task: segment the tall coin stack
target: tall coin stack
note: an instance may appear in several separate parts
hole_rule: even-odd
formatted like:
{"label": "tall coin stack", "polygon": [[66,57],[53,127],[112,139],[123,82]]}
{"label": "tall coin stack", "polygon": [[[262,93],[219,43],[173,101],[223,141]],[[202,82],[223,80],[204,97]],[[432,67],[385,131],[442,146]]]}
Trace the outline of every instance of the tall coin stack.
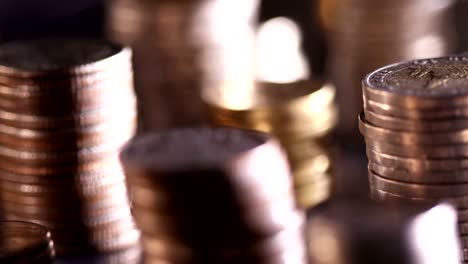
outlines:
{"label": "tall coin stack", "polygon": [[328,29],[330,52],[327,66],[331,80],[337,89],[337,100],[340,107],[340,117],[339,132],[354,138],[359,138],[355,117],[361,110],[362,103],[361,88],[361,81],[367,73],[389,64],[408,60],[442,56],[453,51],[453,27],[451,23],[451,7],[454,1],[450,0],[383,0],[379,1],[369,0],[322,0],[323,16],[329,15],[324,22]]}
{"label": "tall coin stack", "polygon": [[296,207],[292,192],[289,170],[286,160],[278,145],[260,133],[231,128],[187,128],[146,135],[135,139],[122,152],[121,157],[133,200],[133,208],[136,222],[141,231],[146,263],[243,263],[248,264],[259,263],[306,264],[307,260],[304,244],[304,215]]}
{"label": "tall coin stack", "polygon": [[451,56],[433,59],[419,60],[388,66],[374,72],[367,76],[363,83],[364,103],[364,111],[359,118],[360,131],[365,137],[369,162],[369,177],[372,197],[377,200],[390,201],[401,201],[405,203],[420,202],[434,202],[440,200],[449,200],[457,206],[461,241],[466,253],[468,252],[468,140],[467,136],[468,130],[468,56]]}
{"label": "tall coin stack", "polygon": [[251,74],[249,66],[252,57],[254,28],[257,7],[259,0],[204,0],[176,1],[164,0],[160,1],[142,0],[110,0],[109,5],[109,36],[115,41],[131,46],[134,52],[135,81],[140,110],[141,123],[143,131],[166,128],[199,125],[206,123],[206,113],[200,96],[201,86],[215,87],[220,80],[234,79]]}
{"label": "tall coin stack", "polygon": [[331,134],[337,122],[337,110],[334,104],[335,90],[332,85],[324,85],[320,82],[298,81],[298,82],[285,84],[258,82],[253,89],[251,100],[241,107],[237,107],[229,104],[228,99],[218,94],[205,93],[204,98],[208,106],[210,115],[215,124],[257,130],[274,135],[281,143],[287,154],[293,174],[296,197],[300,207],[309,208],[327,199],[331,194],[333,182],[331,174],[331,168],[333,157],[333,153],[331,145]]}
{"label": "tall coin stack", "polygon": [[51,231],[58,256],[86,252],[108,252],[136,245],[140,233],[135,229],[129,207],[123,173],[118,157],[119,150],[133,134],[136,126],[135,98],[133,93],[130,50],[101,41],[88,39],[41,39],[8,43],[0,46],[0,205],[4,218],[11,220],[23,220],[43,225]]}

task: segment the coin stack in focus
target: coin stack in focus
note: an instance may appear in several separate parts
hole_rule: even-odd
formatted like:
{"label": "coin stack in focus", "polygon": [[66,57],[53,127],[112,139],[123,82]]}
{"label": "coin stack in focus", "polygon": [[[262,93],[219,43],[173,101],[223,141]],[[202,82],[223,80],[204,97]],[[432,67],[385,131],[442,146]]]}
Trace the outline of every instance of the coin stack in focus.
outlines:
{"label": "coin stack in focus", "polygon": [[295,205],[287,162],[278,145],[261,133],[231,128],[186,128],[147,135],[135,139],[123,150],[121,157],[132,197],[135,220],[142,233],[142,240],[146,263],[285,263],[306,263],[306,256],[303,233],[304,215]]}
{"label": "coin stack in focus", "polygon": [[134,54],[135,80],[137,95],[140,105],[140,115],[143,131],[168,128],[198,125],[206,123],[206,113],[200,96],[201,86],[215,87],[219,80],[234,79],[250,74],[253,46],[254,25],[259,0],[242,0],[236,1],[224,0],[159,1],[137,0],[111,0],[108,10],[109,14],[109,34],[111,39],[132,47]]}
{"label": "coin stack in focus", "polygon": [[336,124],[337,109],[333,102],[335,93],[334,86],[306,81],[302,81],[292,84],[256,83],[251,102],[243,108],[232,107],[224,100],[222,96],[206,94],[205,100],[209,108],[209,112],[215,124],[256,130],[272,134],[280,141],[287,154],[293,174],[297,201],[300,206],[306,208],[311,207],[325,200],[331,195],[332,183],[331,169],[333,154],[330,135]]}
{"label": "coin stack in focus", "polygon": [[52,242],[50,231],[44,227],[33,223],[18,221],[0,221],[0,263],[21,263],[40,264],[53,263],[55,254],[53,240]]}
{"label": "coin stack in focus", "polygon": [[51,231],[58,255],[62,255],[93,251],[107,252],[133,246],[138,242],[139,234],[134,225],[129,207],[124,176],[118,157],[119,149],[133,136],[136,125],[136,104],[132,87],[131,54],[129,50],[102,41],[87,39],[42,39],[8,43],[0,46],[0,206],[4,217],[9,220],[23,220],[43,225]]}
{"label": "coin stack in focus", "polygon": [[454,28],[451,22],[451,7],[454,1],[450,0],[382,0],[378,1],[370,0],[322,0],[322,17],[326,17],[324,24],[327,29],[330,49],[327,64],[328,71],[332,82],[337,87],[337,101],[340,108],[340,123],[337,130],[342,134],[354,139],[359,138],[355,116],[359,114],[362,105],[361,86],[361,81],[367,73],[389,64],[407,60],[428,58],[446,55],[453,51]]}
{"label": "coin stack in focus", "polygon": [[332,202],[310,217],[307,226],[307,235],[310,263],[319,264],[335,264],[339,263],[354,264],[398,264],[460,263],[460,252],[456,224],[456,210],[448,204],[426,205],[409,205],[393,207],[382,207],[375,203],[361,202]]}
{"label": "coin stack in focus", "polygon": [[468,73],[468,56],[451,56],[434,59],[418,60],[389,66],[371,73],[363,82],[364,104],[365,111],[359,118],[360,129],[365,138],[369,163],[369,175],[372,197],[378,200],[412,202],[449,200],[457,206],[462,245],[467,252],[468,247],[468,139],[466,135],[468,131]]}

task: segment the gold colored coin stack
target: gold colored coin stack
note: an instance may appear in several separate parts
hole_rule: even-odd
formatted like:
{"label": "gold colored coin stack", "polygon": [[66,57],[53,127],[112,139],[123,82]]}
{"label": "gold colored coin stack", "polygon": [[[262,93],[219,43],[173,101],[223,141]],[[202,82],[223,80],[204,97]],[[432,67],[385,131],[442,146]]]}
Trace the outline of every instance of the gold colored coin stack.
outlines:
{"label": "gold colored coin stack", "polygon": [[5,218],[9,220],[20,220],[32,222],[45,226],[51,231],[58,256],[92,251],[107,252],[136,245],[140,233],[135,229],[128,202],[124,175],[118,157],[119,150],[133,134],[136,126],[136,109],[132,85],[131,52],[103,41],[84,39],[42,39],[8,43],[0,46],[0,207]]}
{"label": "gold colored coin stack", "polygon": [[390,264],[443,263],[460,263],[460,250],[456,222],[456,210],[449,204],[391,206],[383,207],[376,203],[370,202],[353,202],[333,201],[309,218],[307,226],[307,235],[310,263],[319,264],[335,264],[339,263],[356,264]]}
{"label": "gold colored coin stack", "polygon": [[121,157],[133,200],[133,209],[136,222],[141,231],[146,263],[202,263],[303,264],[307,263],[304,239],[304,215],[296,206],[293,194],[287,161],[279,146],[262,133],[231,128],[186,128],[151,134],[134,139],[122,152]]}
{"label": "gold colored coin stack", "polygon": [[449,0],[354,0],[321,0],[323,22],[328,31],[330,51],[327,68],[332,82],[337,87],[337,101],[340,108],[340,118],[339,131],[356,138],[359,137],[355,117],[362,109],[361,81],[367,73],[389,64],[409,60],[443,56],[453,51],[453,42],[454,28],[451,23],[451,7],[455,1]]}
{"label": "gold colored coin stack", "polygon": [[468,102],[468,56],[452,56],[434,59],[418,60],[389,66],[371,73],[363,82],[364,103],[364,113],[359,116],[360,131],[365,137],[369,162],[369,176],[372,197],[378,200],[412,202],[434,202],[440,200],[449,200],[458,207],[458,216],[462,245],[468,253],[468,182]]}
{"label": "gold colored coin stack", "polygon": [[[318,82],[299,81],[295,83],[285,84],[258,82],[253,89],[251,95],[251,100],[240,107],[231,105],[229,101],[233,98],[227,98],[209,90],[204,95],[204,99],[209,108],[209,112],[214,124],[257,130],[274,135],[281,143],[287,154],[293,174],[296,197],[299,205],[304,208],[309,208],[327,199],[331,194],[333,182],[331,172],[331,167],[333,159],[333,154],[330,135],[337,123],[337,110],[334,104],[335,90],[331,85],[324,85]],[[220,91],[231,89],[226,87]]]}
{"label": "gold colored coin stack", "polygon": [[50,231],[44,227],[33,223],[18,221],[0,221],[0,263],[19,263],[44,264],[53,263],[55,254],[53,240],[52,242]]}
{"label": "gold colored coin stack", "polygon": [[201,88],[205,86],[215,87],[218,80],[235,79],[250,73],[249,66],[252,59],[254,27],[259,0],[240,1],[222,0],[192,0],[188,1],[154,0],[111,0],[109,7],[109,34],[111,39],[132,47],[134,53],[135,81],[137,94],[140,105],[140,115],[143,131],[206,124],[206,113],[200,95]]}

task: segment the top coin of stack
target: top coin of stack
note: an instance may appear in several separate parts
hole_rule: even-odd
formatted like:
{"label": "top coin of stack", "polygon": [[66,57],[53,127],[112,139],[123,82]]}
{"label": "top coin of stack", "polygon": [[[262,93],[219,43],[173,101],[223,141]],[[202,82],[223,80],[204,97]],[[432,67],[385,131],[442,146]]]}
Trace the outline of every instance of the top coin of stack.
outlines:
{"label": "top coin of stack", "polygon": [[369,174],[372,196],[380,200],[392,200],[408,202],[450,200],[458,207],[460,229],[464,248],[468,248],[468,139],[466,135],[468,131],[468,56],[451,56],[439,58],[413,61],[389,66],[376,71],[367,76],[363,83],[364,103],[364,112],[359,118],[360,129],[365,138],[369,163]]}
{"label": "top coin of stack", "polygon": [[[316,205],[330,196],[332,181],[330,172],[332,161],[332,154],[329,137],[337,122],[337,111],[334,101],[335,89],[330,85],[324,85],[320,82],[298,81],[298,82],[285,84],[258,82],[253,89],[251,97],[252,100],[240,108],[230,105],[227,98],[215,93],[215,90],[207,90],[204,96],[205,101],[209,108],[209,113],[214,123],[221,125],[252,129],[272,134],[279,140],[286,152],[293,172],[297,198],[299,205],[306,208]],[[229,88],[224,88],[220,90],[229,90]]]}
{"label": "top coin of stack", "polygon": [[21,263],[40,264],[53,263],[55,254],[50,232],[44,227],[33,223],[18,221],[0,221],[0,263]]}
{"label": "top coin of stack", "polygon": [[337,89],[337,100],[340,107],[340,119],[339,130],[354,137],[358,137],[355,117],[360,111],[362,107],[362,98],[360,90],[360,83],[367,73],[386,65],[402,61],[440,56],[450,53],[453,49],[453,26],[451,26],[451,7],[455,1],[449,0],[382,0],[378,1],[370,0],[322,0],[323,12],[334,17],[324,21],[329,31],[330,55],[327,63],[330,73],[331,80]]}
{"label": "top coin of stack", "polygon": [[304,215],[295,205],[287,162],[278,145],[263,134],[255,132],[231,128],[189,128],[170,130],[136,138],[122,152],[121,157],[129,185],[129,190],[133,198],[133,207],[136,223],[142,231],[142,241],[147,263],[246,263],[268,263],[299,264],[306,263],[303,233]]}
{"label": "top coin of stack", "polygon": [[58,255],[87,251],[107,252],[131,246],[137,242],[139,235],[134,226],[127,199],[124,177],[118,158],[119,149],[135,133],[136,104],[133,92],[130,50],[103,41],[86,39],[40,39],[7,43],[0,46],[0,206],[6,219],[28,221],[43,225],[51,231]]}
{"label": "top coin of stack", "polygon": [[307,227],[307,234],[310,263],[319,264],[335,264],[339,263],[356,264],[400,264],[459,263],[460,253],[456,225],[456,212],[453,207],[447,204],[427,205],[410,205],[391,207],[383,207],[374,203],[362,202],[333,202],[310,216]]}

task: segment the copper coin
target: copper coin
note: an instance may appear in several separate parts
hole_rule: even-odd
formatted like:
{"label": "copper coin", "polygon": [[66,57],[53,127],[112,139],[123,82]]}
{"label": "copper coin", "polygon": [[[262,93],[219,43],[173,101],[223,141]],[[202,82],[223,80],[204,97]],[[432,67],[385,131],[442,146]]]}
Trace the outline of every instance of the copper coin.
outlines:
{"label": "copper coin", "polygon": [[110,120],[124,114],[134,112],[136,108],[136,101],[134,98],[128,99],[122,100],[117,100],[111,104],[105,104],[98,108],[87,111],[80,114],[76,114],[51,117],[47,116],[42,116],[22,114],[15,113],[15,112],[0,110],[0,119],[2,124],[16,128],[33,129],[46,129],[72,127],[80,127],[93,125]]}
{"label": "copper coin", "polygon": [[450,172],[454,171],[463,170],[468,168],[468,160],[462,159],[431,159],[422,157],[416,158],[401,157],[394,155],[384,154],[369,148],[367,148],[367,155],[370,160],[381,165],[398,169],[403,169],[411,172],[418,173],[432,171]]}
{"label": "copper coin", "polygon": [[405,119],[394,117],[382,115],[373,112],[368,110],[364,110],[366,120],[370,123],[376,126],[388,129],[400,131],[420,132],[424,132],[431,133],[429,132],[451,131],[467,129],[468,127],[468,119],[449,119],[421,121],[417,120]]}
{"label": "copper coin", "polygon": [[359,127],[362,134],[367,138],[384,141],[405,146],[410,146],[414,144],[419,145],[441,145],[445,144],[468,143],[468,129],[460,130],[453,132],[424,133],[408,132],[398,131],[386,129],[372,125],[365,118],[362,112],[359,117]]}
{"label": "copper coin", "polygon": [[392,117],[409,119],[421,121],[421,122],[426,121],[438,120],[447,119],[463,119],[468,118],[468,106],[464,107],[460,106],[460,107],[443,108],[424,110],[408,109],[381,103],[371,100],[365,97],[364,104],[364,110],[371,111],[377,114]]}
{"label": "copper coin", "polygon": [[136,130],[136,121],[135,116],[128,120],[120,120],[117,122],[105,123],[88,127],[51,131],[41,131],[25,129],[19,129],[3,125],[0,125],[0,144],[19,150],[36,151],[55,151],[87,148],[92,147],[106,141],[118,141],[122,139],[128,139],[132,137]]}
{"label": "copper coin", "polygon": [[419,145],[415,144],[411,145],[405,145],[405,146],[393,143],[389,143],[383,140],[366,138],[366,144],[368,148],[380,153],[398,156],[401,157],[417,158],[430,159],[456,159],[458,158],[463,159],[468,158],[468,144],[457,144],[435,145]]}
{"label": "copper coin", "polygon": [[433,184],[449,184],[464,183],[468,183],[468,170],[464,171],[426,171],[414,172],[396,168],[384,166],[373,162],[369,162],[368,167],[371,171],[375,173],[388,179],[410,183]]}
{"label": "copper coin", "polygon": [[369,177],[371,188],[375,188],[381,190],[403,196],[407,196],[419,198],[435,198],[440,199],[446,197],[454,197],[468,196],[468,184],[421,184],[407,183],[386,179],[372,172],[369,172]]}

